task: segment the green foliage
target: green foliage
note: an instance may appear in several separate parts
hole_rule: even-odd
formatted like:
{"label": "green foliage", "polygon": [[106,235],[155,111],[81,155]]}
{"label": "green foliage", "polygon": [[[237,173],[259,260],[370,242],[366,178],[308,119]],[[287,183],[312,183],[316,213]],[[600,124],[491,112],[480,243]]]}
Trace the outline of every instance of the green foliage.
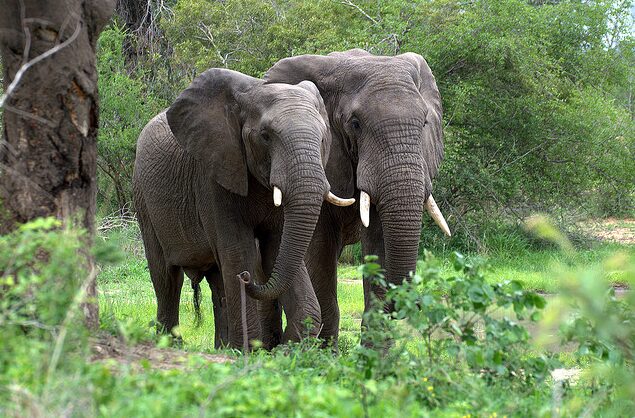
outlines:
{"label": "green foliage", "polygon": [[[76,354],[84,336],[81,314],[73,316],[78,310],[78,292],[87,275],[79,253],[82,247],[82,235],[73,229],[62,227],[58,221],[52,218],[32,220],[11,233],[0,237],[0,336],[3,345],[0,351],[0,405],[10,406],[9,399],[23,399],[28,404],[46,388],[51,388],[58,377],[56,373],[67,371],[68,352]],[[0,407],[0,416],[8,412]]]}
{"label": "green foliage", "polygon": [[624,253],[617,253],[594,268],[581,271],[568,271],[563,274],[561,317],[561,334],[564,342],[574,344],[576,348],[575,354],[578,365],[586,370],[580,378],[581,392],[567,403],[573,412],[578,412],[581,405],[588,411],[600,411],[607,416],[629,416],[635,408],[635,327],[635,296],[632,291],[617,296],[614,288],[607,286],[606,277],[608,272],[618,270],[626,272],[625,280],[631,288],[635,283],[635,262]]}
{"label": "green foliage", "polygon": [[367,17],[353,6],[327,0],[304,2],[291,1],[271,2],[259,0],[231,0],[223,2],[208,0],[182,0],[177,3],[173,18],[163,21],[164,30],[174,46],[176,59],[179,64],[195,68],[199,72],[211,67],[225,67],[258,77],[276,62],[284,57],[310,53],[326,54],[333,51],[358,47],[367,48],[381,54],[393,54],[397,51],[396,36],[388,33],[393,30],[405,31],[408,24],[401,16],[414,10],[414,3],[387,2],[383,3],[361,2],[362,7],[370,6]]}
{"label": "green foliage", "polygon": [[[102,328],[133,344],[144,342],[141,347],[112,350],[121,356],[100,362],[89,361],[81,331],[71,328],[63,343],[62,356],[50,373],[54,350],[69,313],[73,311],[78,279],[68,291],[61,291],[53,278],[83,277],[83,271],[74,269],[78,234],[58,227],[54,220],[34,222],[0,241],[2,269],[21,273],[20,277],[39,277],[26,295],[11,287],[15,299],[2,299],[0,337],[6,342],[0,355],[0,414],[4,416],[46,415],[137,416],[430,416],[578,416],[586,412],[593,416],[625,416],[633,405],[633,296],[613,297],[604,284],[609,274],[624,272],[624,280],[632,285],[634,270],[630,255],[616,255],[592,268],[566,267],[550,275],[561,278],[566,299],[551,299],[545,308],[542,296],[524,290],[513,280],[500,280],[502,270],[490,269],[481,259],[455,254],[443,262],[428,255],[409,282],[389,290],[387,299],[395,308],[393,315],[376,308],[366,316],[365,345],[358,345],[361,281],[339,283],[343,332],[339,356],[321,347],[320,341],[309,339],[279,347],[271,353],[260,351],[249,355],[246,367],[241,359],[219,364],[185,351],[153,352],[154,328],[147,324],[156,312],[154,296],[142,254],[131,251],[124,264],[104,267],[99,279],[102,305]],[[556,363],[540,348],[531,344],[526,327],[533,327],[539,315],[563,325],[564,338],[581,348],[571,355],[561,354],[560,358],[585,370],[575,383],[554,384],[547,373]],[[210,314],[201,328],[194,328],[190,297],[184,294],[181,319],[186,350],[210,351],[213,346],[213,322]],[[103,260],[117,260],[109,242],[135,249],[136,231],[111,230],[97,252]],[[536,217],[531,225],[545,238],[565,242],[545,219]],[[359,273],[369,279],[382,280],[382,270],[374,258],[368,258]],[[558,255],[553,249],[545,258],[530,262],[524,253],[525,263],[543,263],[548,258],[577,264],[576,254]],[[27,301],[23,315],[4,315],[12,301]],[[48,259],[34,257],[36,245],[50,250]],[[149,360],[130,360],[128,354],[132,352],[147,352]],[[33,317],[40,318],[48,317],[47,328],[34,327]],[[40,303],[31,297],[40,293],[37,300],[57,299],[56,303]],[[168,339],[158,339],[159,348],[168,346]],[[209,291],[204,286],[205,300],[209,301]]]}
{"label": "green foliage", "polygon": [[[565,222],[586,216],[630,215],[635,204],[635,128],[632,95],[635,61],[630,11],[631,1],[603,2],[502,0],[465,2],[438,0],[333,2],[328,0],[267,2],[259,0],[182,0],[160,21],[168,42],[173,46],[175,66],[186,69],[187,78],[212,66],[226,67],[259,77],[279,59],[304,53],[321,54],[357,47],[379,54],[391,55],[411,51],[425,56],[435,74],[444,104],[445,159],[435,183],[435,194],[457,230],[451,244],[464,249],[474,245],[483,250],[483,236],[489,233],[483,225],[483,213],[501,219],[519,219],[536,210],[557,214]],[[353,247],[344,252],[345,261],[361,260]]]}
{"label": "green foliage", "polygon": [[132,203],[131,184],[137,138],[145,125],[167,105],[148,92],[148,87],[139,79],[127,73],[122,45],[127,34],[116,25],[112,25],[101,33],[98,44],[98,62],[100,101],[101,102],[99,135],[98,140],[98,164],[99,208],[102,213],[109,213],[126,208]]}
{"label": "green foliage", "polygon": [[[536,6],[519,0],[478,1],[467,3],[446,0],[430,2],[421,6],[417,21],[402,44],[403,48],[424,54],[436,74],[445,110],[446,157],[435,185],[435,194],[444,195],[460,214],[476,209],[507,208],[523,213],[532,207],[553,212],[559,208],[582,208],[582,212],[598,214],[623,213],[633,207],[635,146],[635,133],[631,105],[614,93],[630,91],[633,77],[632,34],[626,25],[615,27],[609,24],[614,18],[628,18],[630,3],[610,3],[563,1]],[[607,37],[621,39],[607,47]]]}
{"label": "green foliage", "polygon": [[[620,297],[612,286],[608,286],[608,277],[613,273],[619,271],[625,284],[630,288],[635,284],[635,258],[623,251],[617,251],[594,266],[582,269],[562,268],[557,273],[560,280],[560,296],[546,323],[559,324],[563,343],[572,343],[576,346],[575,357],[578,366],[585,369],[577,382],[575,392],[567,386],[559,388],[560,394],[554,407],[562,409],[571,415],[629,416],[635,408],[635,329],[633,325],[635,318],[635,297],[632,291],[628,291]],[[541,238],[550,240],[567,252],[569,260],[573,256],[570,244],[561,232],[554,228],[549,219],[543,216],[535,216],[527,227]],[[562,395],[563,389],[570,389],[567,397]]]}
{"label": "green foliage", "polygon": [[[439,262],[428,253],[421,272],[399,286],[391,286],[385,302],[394,307],[392,315],[384,313],[383,304],[376,304],[380,308],[366,314],[365,340],[371,348],[360,347],[355,354],[357,365],[365,379],[383,380],[393,378],[396,384],[411,388],[417,400],[432,408],[445,406],[466,396],[469,391],[475,389],[470,385],[504,384],[518,391],[531,392],[533,385],[538,384],[547,377],[553,363],[545,357],[531,353],[529,341],[529,334],[525,327],[515,321],[526,319],[537,321],[546,303],[542,297],[532,292],[523,291],[520,282],[510,281],[491,285],[484,279],[482,262],[469,262],[462,254],[454,253],[453,260],[455,275],[449,278],[441,278]],[[379,267],[369,259],[361,269],[363,274],[380,282],[384,281]],[[391,318],[405,320],[406,328],[398,326]]]}
{"label": "green foliage", "polygon": [[[22,322],[35,321],[33,325],[45,329],[57,325],[61,322],[78,286],[79,258],[76,254],[80,246],[79,237],[69,230],[59,231],[60,223],[51,217],[37,220],[20,226],[15,232],[0,237],[0,269],[2,273],[0,285],[3,289],[3,297],[0,303],[0,326],[11,325],[26,325]],[[66,245],[57,245],[64,236]],[[48,277],[58,277],[58,280],[47,280]]]}

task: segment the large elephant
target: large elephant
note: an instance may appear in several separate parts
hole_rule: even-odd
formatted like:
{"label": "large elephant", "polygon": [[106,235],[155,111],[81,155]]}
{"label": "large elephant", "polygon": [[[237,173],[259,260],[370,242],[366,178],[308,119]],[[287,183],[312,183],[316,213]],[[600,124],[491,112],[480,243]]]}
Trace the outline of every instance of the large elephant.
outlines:
{"label": "large elephant", "polygon": [[[338,259],[344,246],[361,240],[363,253],[378,255],[388,283],[398,284],[416,268],[422,213],[425,206],[448,236],[449,230],[431,195],[433,179],[436,175],[443,156],[442,124],[442,105],[434,77],[428,65],[420,55],[408,53],[392,57],[374,56],[361,49],[332,53],[327,56],[305,55],[282,59],[265,74],[265,81],[294,83],[310,79],[318,88],[327,108],[333,140],[326,170],[327,178],[335,194],[360,196],[359,204],[346,208],[323,207],[306,259],[306,264],[321,307],[323,326],[320,336],[337,344],[339,321],[336,268]],[[371,292],[381,299],[385,296],[385,289],[364,280],[365,311],[370,308]]]}
{"label": "large elephant", "polygon": [[[226,314],[216,317],[217,344],[226,343],[233,347],[242,347],[242,337],[240,285],[237,275],[245,270],[253,272],[262,251],[264,273],[271,277],[266,284],[249,284],[247,290],[252,298],[271,299],[280,296],[288,318],[284,339],[298,339],[308,316],[313,322],[317,334],[321,319],[320,309],[304,265],[304,259],[324,198],[338,204],[351,204],[354,200],[340,201],[332,194],[323,167],[330,145],[327,117],[319,92],[311,82],[299,81],[297,85],[271,84],[230,70],[210,69],[199,75],[168,109],[149,122],[139,137],[133,179],[133,192],[151,277],[157,299],[157,320],[163,331],[172,331],[179,323],[179,304],[184,271],[195,282],[207,277],[215,294],[216,310]],[[247,298],[248,321],[247,332],[250,339],[260,338],[260,330],[255,301]],[[227,341],[219,341],[224,329],[228,332]]]}

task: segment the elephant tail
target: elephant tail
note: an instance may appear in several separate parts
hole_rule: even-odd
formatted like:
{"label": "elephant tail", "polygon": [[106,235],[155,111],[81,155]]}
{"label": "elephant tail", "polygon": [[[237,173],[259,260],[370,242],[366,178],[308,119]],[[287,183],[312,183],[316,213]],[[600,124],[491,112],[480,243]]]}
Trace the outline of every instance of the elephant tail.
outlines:
{"label": "elephant tail", "polygon": [[201,289],[200,284],[201,280],[192,280],[193,297],[193,301],[195,314],[195,327],[200,327],[203,319],[201,309]]}

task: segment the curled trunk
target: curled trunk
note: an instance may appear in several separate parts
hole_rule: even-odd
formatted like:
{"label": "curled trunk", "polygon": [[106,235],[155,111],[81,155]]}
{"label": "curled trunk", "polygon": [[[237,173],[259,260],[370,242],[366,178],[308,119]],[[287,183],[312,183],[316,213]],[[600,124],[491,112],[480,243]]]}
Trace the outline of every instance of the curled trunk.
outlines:
{"label": "curled trunk", "polygon": [[276,299],[290,288],[301,267],[319,217],[320,212],[326,189],[326,179],[322,167],[318,165],[321,175],[315,176],[316,167],[310,168],[305,163],[297,165],[304,167],[289,175],[289,179],[295,179],[285,194],[283,235],[271,277],[265,285],[256,284],[253,280],[248,283],[246,289],[250,296],[257,299]]}

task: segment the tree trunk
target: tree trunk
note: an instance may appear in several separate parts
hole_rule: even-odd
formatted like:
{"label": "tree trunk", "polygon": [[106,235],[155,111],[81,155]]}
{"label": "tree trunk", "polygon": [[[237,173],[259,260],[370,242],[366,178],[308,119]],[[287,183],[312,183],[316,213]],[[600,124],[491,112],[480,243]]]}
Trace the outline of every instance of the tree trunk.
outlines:
{"label": "tree trunk", "polygon": [[[0,233],[7,233],[17,225],[41,216],[55,216],[63,221],[72,219],[87,230],[87,249],[92,241],[96,200],[96,147],[98,123],[98,102],[95,51],[97,38],[113,12],[115,0],[67,0],[61,3],[42,0],[4,0],[0,17],[0,49],[4,70],[4,90],[7,97],[4,103],[3,140],[0,144],[0,198],[1,212]],[[95,327],[99,324],[95,283],[93,279],[87,290],[87,303],[83,306],[88,326]],[[87,265],[92,277],[94,262],[86,250]],[[30,65],[26,64],[46,53],[51,55]]]}

